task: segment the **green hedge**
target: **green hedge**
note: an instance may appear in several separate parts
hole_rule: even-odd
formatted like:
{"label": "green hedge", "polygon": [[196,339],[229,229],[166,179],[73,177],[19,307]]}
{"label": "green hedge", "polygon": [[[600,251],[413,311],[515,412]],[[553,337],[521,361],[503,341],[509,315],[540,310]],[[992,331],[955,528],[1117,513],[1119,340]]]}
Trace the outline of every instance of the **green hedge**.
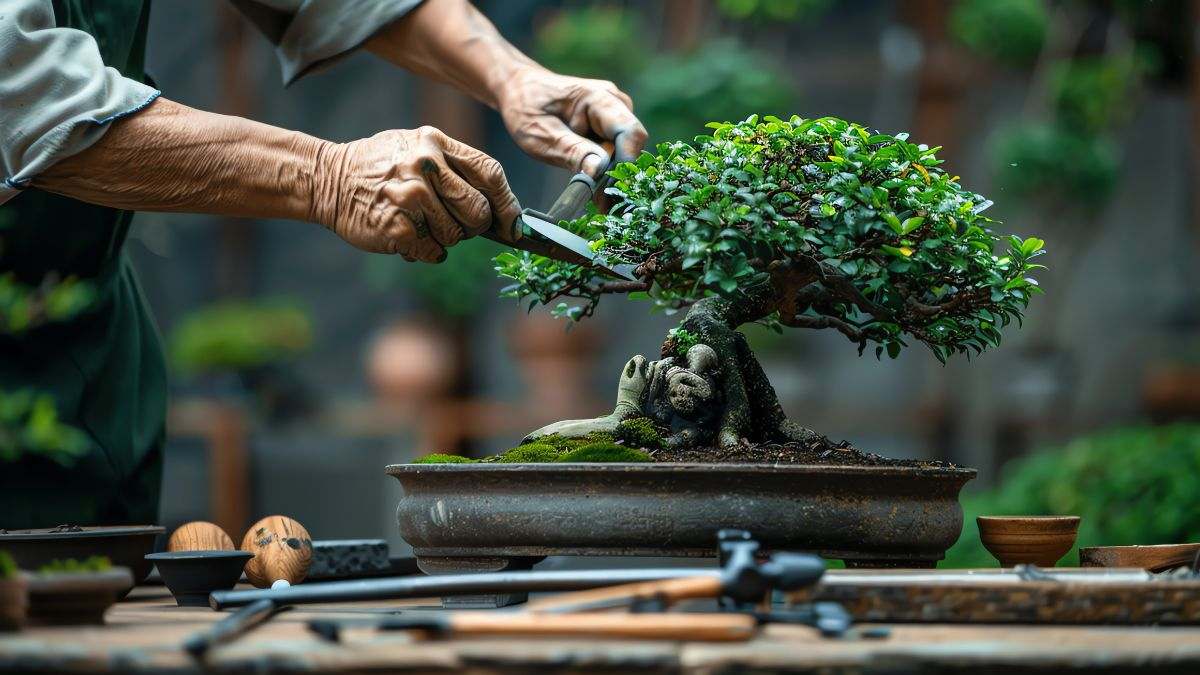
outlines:
{"label": "green hedge", "polygon": [[[1008,463],[997,489],[963,497],[965,523],[962,537],[947,553],[942,567],[996,566],[996,562],[981,546],[974,518],[979,515],[1081,515],[1078,546],[1184,543],[1200,540],[1200,424],[1178,424],[1158,427],[1137,427],[1114,429],[1074,440],[1063,447],[1045,450]],[[1071,566],[1078,565],[1078,552],[1073,548],[1059,564]]]}

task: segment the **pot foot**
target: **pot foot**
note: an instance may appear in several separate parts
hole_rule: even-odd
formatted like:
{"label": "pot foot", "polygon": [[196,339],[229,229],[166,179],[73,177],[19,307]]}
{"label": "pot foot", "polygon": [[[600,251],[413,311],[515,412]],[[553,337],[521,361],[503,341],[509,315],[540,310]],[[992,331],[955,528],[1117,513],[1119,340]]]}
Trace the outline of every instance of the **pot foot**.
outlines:
{"label": "pot foot", "polygon": [[[423,556],[417,555],[417,564],[420,570],[428,575],[462,574],[529,570],[544,557],[457,557]],[[441,598],[442,607],[446,609],[491,609],[510,606],[526,602],[528,598],[528,592],[510,593],[480,594],[456,596],[446,596]]]}

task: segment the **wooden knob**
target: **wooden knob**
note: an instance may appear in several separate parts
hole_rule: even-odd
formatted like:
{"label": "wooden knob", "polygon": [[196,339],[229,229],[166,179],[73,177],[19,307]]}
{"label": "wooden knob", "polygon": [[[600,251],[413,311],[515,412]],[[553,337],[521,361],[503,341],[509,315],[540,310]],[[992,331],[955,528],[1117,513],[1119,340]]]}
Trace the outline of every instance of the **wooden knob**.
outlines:
{"label": "wooden knob", "polygon": [[285,580],[291,584],[300,583],[305,577],[311,562],[312,546],[310,535],[302,525],[293,519],[282,516],[270,516],[260,520],[251,527],[242,540],[241,549],[256,555],[246,564],[245,573],[249,581],[258,588],[266,588],[278,580]]}
{"label": "wooden knob", "polygon": [[183,524],[173,532],[167,543],[167,550],[172,552],[179,551],[230,550],[235,550],[234,542],[224,530],[214,523],[203,521],[194,521]]}

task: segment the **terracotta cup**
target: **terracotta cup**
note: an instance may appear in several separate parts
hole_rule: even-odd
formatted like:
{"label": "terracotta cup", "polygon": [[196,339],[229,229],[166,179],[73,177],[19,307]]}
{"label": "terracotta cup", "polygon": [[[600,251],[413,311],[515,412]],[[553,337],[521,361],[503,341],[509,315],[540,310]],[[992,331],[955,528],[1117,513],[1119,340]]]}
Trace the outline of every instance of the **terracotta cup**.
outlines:
{"label": "terracotta cup", "polygon": [[1076,540],[1080,517],[1076,516],[978,516],[977,521],[980,538],[985,548],[998,559],[1002,567],[1010,567],[1020,564],[1032,564],[1041,567],[1052,567],[1069,551]]}

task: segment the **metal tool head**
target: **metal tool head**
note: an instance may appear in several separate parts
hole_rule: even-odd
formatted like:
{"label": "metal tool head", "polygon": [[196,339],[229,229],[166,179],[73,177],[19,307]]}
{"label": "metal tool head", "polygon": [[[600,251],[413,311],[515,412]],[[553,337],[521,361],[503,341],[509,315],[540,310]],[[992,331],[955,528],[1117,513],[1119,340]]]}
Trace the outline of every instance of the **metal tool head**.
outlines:
{"label": "metal tool head", "polygon": [[776,553],[760,564],[757,556],[760,546],[748,532],[740,530],[721,530],[718,534],[720,558],[722,562],[722,573],[723,595],[736,603],[758,602],[771,590],[794,590],[808,586],[820,579],[824,572],[824,561],[817,556],[808,554],[786,553]]}
{"label": "metal tool head", "polygon": [[520,216],[523,239],[515,244],[519,248],[526,239],[540,240],[550,245],[542,250],[546,252],[534,251],[553,258],[568,262],[590,266],[618,277],[633,281],[638,280],[634,273],[635,265],[624,263],[612,263],[592,250],[589,242],[578,235],[554,223],[547,215],[532,209],[525,209]]}

